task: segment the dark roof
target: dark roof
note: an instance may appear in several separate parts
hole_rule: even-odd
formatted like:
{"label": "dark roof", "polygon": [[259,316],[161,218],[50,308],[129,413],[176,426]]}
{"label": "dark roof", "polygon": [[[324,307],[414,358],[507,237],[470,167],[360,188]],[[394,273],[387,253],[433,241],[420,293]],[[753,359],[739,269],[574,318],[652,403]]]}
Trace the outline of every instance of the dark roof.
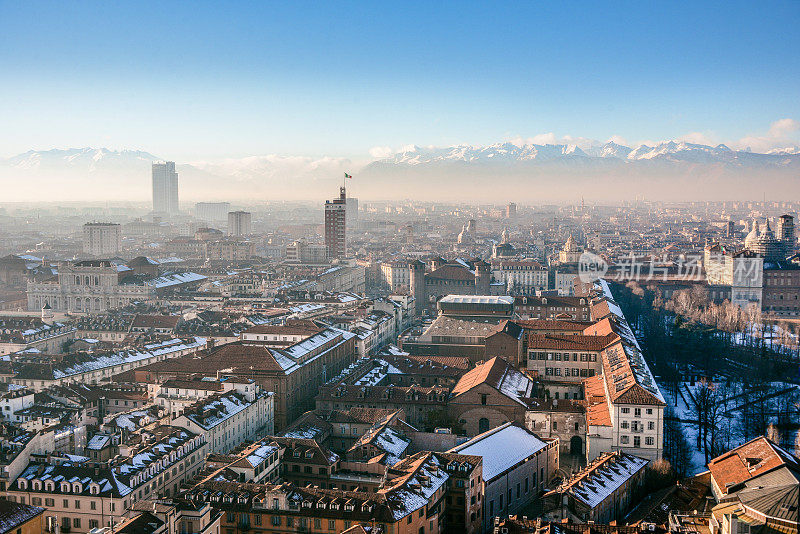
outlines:
{"label": "dark roof", "polygon": [[133,320],[132,324],[132,328],[167,328],[174,329],[177,325],[181,318],[179,316],[161,315],[136,315]]}
{"label": "dark roof", "polygon": [[[42,514],[45,510],[44,508],[23,504],[6,500],[0,500],[0,534],[3,534],[14,530],[26,522]],[[33,530],[38,531],[38,529]]]}
{"label": "dark roof", "polygon": [[447,264],[431,272],[426,274],[426,278],[433,279],[457,280],[474,281],[475,279],[475,274],[468,269],[460,265]]}
{"label": "dark roof", "polygon": [[800,486],[795,484],[786,486],[759,488],[744,490],[737,495],[743,506],[771,518],[794,522],[798,522],[798,507],[800,503]]}
{"label": "dark roof", "polygon": [[127,519],[114,527],[114,532],[118,534],[122,533],[127,534],[153,534],[159,530],[164,525],[164,521],[149,512],[142,512],[132,518]]}

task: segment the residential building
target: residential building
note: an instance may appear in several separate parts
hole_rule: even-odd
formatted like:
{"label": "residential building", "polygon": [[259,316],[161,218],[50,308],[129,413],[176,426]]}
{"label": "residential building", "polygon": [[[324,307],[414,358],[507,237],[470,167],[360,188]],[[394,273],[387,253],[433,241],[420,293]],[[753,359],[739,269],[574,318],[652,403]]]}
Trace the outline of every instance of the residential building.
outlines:
{"label": "residential building", "polygon": [[558,487],[546,493],[543,497],[543,519],[554,522],[561,521],[608,524],[612,521],[620,521],[636,504],[644,481],[645,469],[649,461],[623,452],[619,451],[604,454],[594,460],[582,470],[563,481]]}
{"label": "residential building", "polygon": [[184,429],[166,426],[159,426],[151,430],[142,430],[134,435],[131,442],[119,445],[120,454],[106,466],[77,464],[68,461],[64,463],[45,463],[31,462],[6,491],[6,498],[13,502],[45,507],[47,530],[53,530],[57,524],[61,530],[83,533],[99,527],[110,527],[122,521],[126,512],[136,501],[153,496],[168,496],[177,494],[180,487],[198,473],[207,452],[207,445],[203,438]]}
{"label": "residential building", "polygon": [[253,382],[242,384],[230,391],[206,397],[183,409],[183,413],[172,420],[172,424],[182,427],[204,437],[209,446],[209,451],[213,453],[226,453],[243,443],[252,441],[264,435],[274,434],[274,396],[272,392],[264,392]]}
{"label": "residential building", "polygon": [[195,204],[195,219],[209,223],[225,221],[230,211],[230,203],[226,202],[199,202]]}
{"label": "residential building", "polygon": [[483,512],[482,531],[488,532],[495,516],[507,516],[515,514],[532,504],[550,481],[555,477],[559,468],[558,439],[543,441],[526,429],[509,422],[473,438],[469,441],[455,447],[448,452],[481,457],[483,461]]}
{"label": "residential building", "polygon": [[230,236],[244,236],[252,234],[252,216],[251,212],[239,211],[228,212],[227,219],[228,219],[227,234]]}
{"label": "residential building", "polygon": [[116,256],[120,253],[121,247],[121,228],[119,224],[111,223],[90,222],[83,225],[83,252],[96,257],[106,258]]}

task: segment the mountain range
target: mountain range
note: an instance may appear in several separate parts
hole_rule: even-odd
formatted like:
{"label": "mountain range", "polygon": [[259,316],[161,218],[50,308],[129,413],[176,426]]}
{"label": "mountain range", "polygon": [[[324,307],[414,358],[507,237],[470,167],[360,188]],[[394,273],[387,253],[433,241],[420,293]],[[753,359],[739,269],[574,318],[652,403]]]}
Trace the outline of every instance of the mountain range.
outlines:
{"label": "mountain range", "polygon": [[[360,164],[347,158],[327,157],[318,158],[274,155],[178,164],[182,200],[274,200],[317,199],[333,195],[344,171],[357,176],[347,187],[361,198],[413,198],[429,200],[544,201],[567,201],[582,197],[606,201],[628,199],[635,196],[673,200],[736,199],[759,198],[766,192],[771,199],[800,195],[800,148],[794,147],[763,153],[675,141],[630,147],[611,142],[581,146],[567,144],[499,143],[481,146],[409,147],[388,157]],[[144,151],[95,148],[32,150],[0,161],[0,183],[6,200],[147,200],[150,195],[150,163],[163,158]]]}

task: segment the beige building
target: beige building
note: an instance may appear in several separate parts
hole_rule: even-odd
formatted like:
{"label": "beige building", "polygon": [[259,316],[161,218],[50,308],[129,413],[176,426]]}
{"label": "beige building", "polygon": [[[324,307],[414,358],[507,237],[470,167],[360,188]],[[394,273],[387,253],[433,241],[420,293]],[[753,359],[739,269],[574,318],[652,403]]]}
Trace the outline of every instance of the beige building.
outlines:
{"label": "beige building", "polygon": [[109,466],[67,463],[59,464],[54,460],[49,464],[31,463],[8,488],[4,495],[10,501],[44,507],[48,531],[58,525],[62,531],[83,533],[99,527],[109,527],[121,522],[127,510],[137,501],[151,497],[175,495],[181,485],[199,472],[209,447],[203,438],[184,429],[160,425],[152,430],[138,432],[127,444],[119,446],[119,455]]}
{"label": "beige building", "polygon": [[105,258],[116,256],[120,253],[121,247],[121,228],[119,224],[111,223],[90,222],[83,225],[83,252],[96,257]]}

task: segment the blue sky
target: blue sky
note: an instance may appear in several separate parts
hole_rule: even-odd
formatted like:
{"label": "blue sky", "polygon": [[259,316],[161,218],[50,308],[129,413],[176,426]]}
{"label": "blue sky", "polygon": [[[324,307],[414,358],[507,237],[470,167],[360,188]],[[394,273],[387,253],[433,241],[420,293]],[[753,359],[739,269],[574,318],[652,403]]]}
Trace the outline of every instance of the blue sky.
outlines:
{"label": "blue sky", "polygon": [[362,158],[406,145],[484,144],[511,139],[581,137],[604,141],[616,135],[630,143],[677,138],[733,143],[749,137],[755,145],[799,144],[800,93],[800,2],[516,2],[279,2],[0,2],[0,155],[7,156],[31,149],[78,146],[142,149],[172,159],[188,161],[259,154],[328,155]]}

